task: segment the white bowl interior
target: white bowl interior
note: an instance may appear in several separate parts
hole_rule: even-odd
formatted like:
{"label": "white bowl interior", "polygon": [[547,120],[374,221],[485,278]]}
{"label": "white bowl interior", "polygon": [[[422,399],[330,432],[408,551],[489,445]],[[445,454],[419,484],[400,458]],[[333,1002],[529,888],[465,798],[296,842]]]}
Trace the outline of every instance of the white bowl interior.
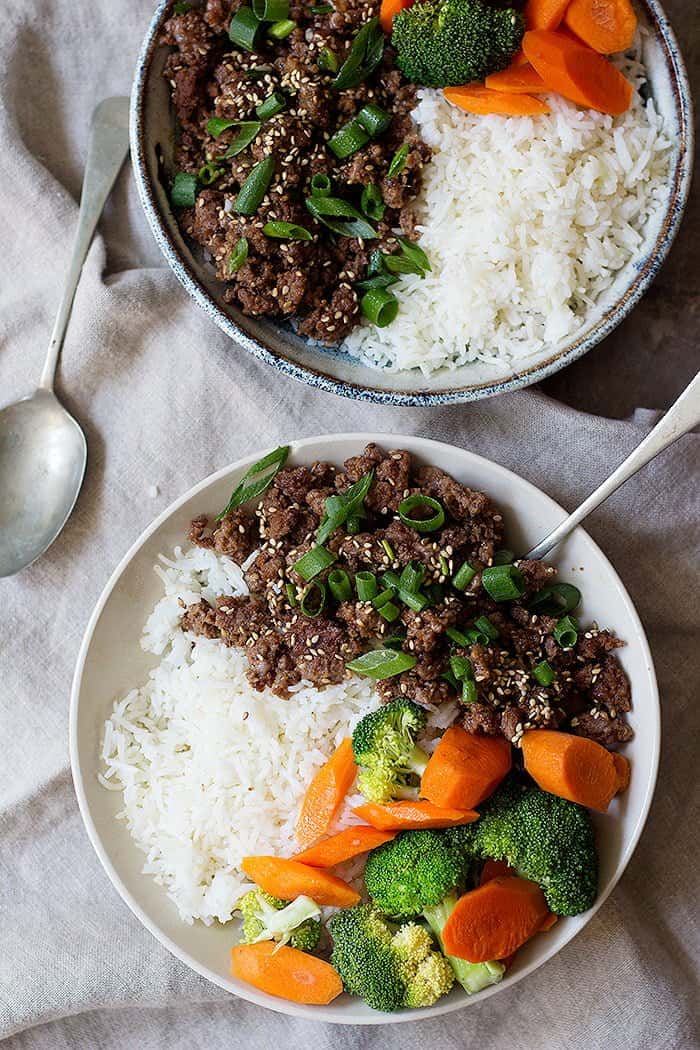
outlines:
{"label": "white bowl interior", "polygon": [[[216,512],[226,502],[234,484],[257,455],[224,469],[190,491],[159,517],[129,551],[106,586],[89,623],[78,660],[71,703],[71,757],[77,795],[89,836],[112,882],[132,910],[162,943],[200,974],[241,997],[281,1012],[341,1023],[368,1024],[417,1019],[415,1010],[384,1015],[345,995],[326,1007],[299,1006],[266,995],[228,976],[229,949],[236,940],[230,927],[183,924],[163,888],[141,872],[144,858],[131,839],[123,822],[114,819],[121,806],[121,793],[106,791],[97,780],[102,729],[116,699],[145,680],[155,658],[142,652],[139,641],[145,619],[162,592],[153,568],[159,553],[168,553],[184,539],[191,518],[201,512]],[[611,805],[609,813],[595,816],[601,865],[600,894],[594,908],[585,915],[560,921],[549,933],[539,935],[523,949],[503,982],[470,999],[461,989],[418,1015],[422,1018],[459,1009],[508,987],[550,958],[584,926],[620,878],[644,825],[655,783],[659,748],[658,693],[647,640],[630,599],[608,560],[580,527],[551,560],[561,569],[562,578],[578,584],[584,595],[581,622],[599,621],[628,642],[619,655],[631,682],[634,706],[629,718],[636,736],[625,748],[633,769],[629,790]],[[338,464],[373,440],[384,446],[407,448],[421,460],[439,466],[467,484],[490,494],[505,514],[509,547],[524,551],[564,517],[562,509],[532,485],[503,468],[466,451],[416,437],[360,434],[310,438],[293,444],[291,463],[307,463],[323,458]]]}
{"label": "white bowl interior", "polygon": [[[213,319],[235,337],[230,322],[283,360],[330,380],[383,392],[438,394],[455,390],[484,388],[483,396],[498,392],[491,387],[526,374],[532,383],[586,351],[613,328],[636,299],[636,285],[650,267],[664,240],[664,233],[676,209],[675,197],[684,138],[679,121],[678,86],[665,44],[659,33],[650,28],[652,23],[644,4],[637,5],[641,24],[647,28],[642,49],[657,110],[663,115],[673,148],[670,165],[668,201],[650,224],[636,254],[618,274],[605,295],[601,297],[577,332],[512,365],[473,362],[453,370],[443,368],[426,378],[417,369],[393,373],[370,368],[348,354],[310,344],[295,334],[290,327],[268,320],[245,317],[238,309],[224,303],[211,266],[182,237],[170,205],[162,174],[164,168],[171,171],[174,133],[167,82],[161,74],[168,49],[156,48],[144,85],[143,135],[145,176],[154,199],[155,217],[147,210],[154,232],[177,275]],[[566,351],[567,361],[556,360]],[[173,248],[178,258],[171,258]]]}

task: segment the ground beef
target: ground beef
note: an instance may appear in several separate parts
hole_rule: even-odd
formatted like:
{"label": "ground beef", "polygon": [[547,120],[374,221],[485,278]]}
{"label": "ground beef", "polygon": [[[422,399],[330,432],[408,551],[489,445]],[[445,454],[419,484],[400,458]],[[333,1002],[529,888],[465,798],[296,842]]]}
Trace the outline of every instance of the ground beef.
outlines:
{"label": "ground beef", "polygon": [[210,639],[218,638],[220,634],[215,621],[215,611],[205,600],[188,606],[180,621],[182,629]]}
{"label": "ground beef", "polygon": [[575,733],[589,738],[607,747],[612,748],[631,739],[633,735],[631,727],[619,717],[612,717],[604,712],[595,710],[577,716],[571,720],[571,730]]}
{"label": "ground beef", "polygon": [[501,734],[500,717],[495,708],[485,703],[474,702],[464,706],[461,716],[462,726],[470,733],[479,733],[487,735],[497,735]]}
{"label": "ground beef", "polygon": [[279,580],[283,577],[285,565],[284,556],[275,549],[263,547],[245,574],[246,583],[252,592],[264,591],[270,584]]}
{"label": "ground beef", "polygon": [[631,692],[628,679],[617,659],[614,655],[607,655],[600,664],[600,673],[593,676],[591,694],[597,706],[606,706],[609,710],[625,712],[629,711],[631,707]]}
{"label": "ground beef", "polygon": [[287,647],[282,636],[273,631],[269,631],[247,644],[246,653],[248,663],[247,676],[253,688],[259,691],[270,688],[273,693],[285,699],[289,696],[289,687],[299,682],[301,677],[294,658]]}
{"label": "ground beef", "polygon": [[319,686],[341,682],[346,676],[345,664],[361,652],[361,647],[357,641],[344,626],[332,620],[321,618],[314,620],[304,619],[301,615],[291,627],[286,639],[301,677]]}
{"label": "ground beef", "polygon": [[401,617],[407,628],[406,642],[408,651],[418,654],[431,652],[445,643],[445,630],[455,625],[457,621],[457,603],[449,605],[443,604],[427,608],[419,613],[408,608],[404,610]]}
{"label": "ground beef", "polygon": [[435,708],[450,700],[455,700],[454,692],[446,681],[440,678],[424,679],[414,671],[408,671],[396,677],[377,682],[377,690],[383,702],[387,703],[399,696],[407,696],[420,705],[429,708]]}
{"label": "ground beef", "polygon": [[238,563],[244,562],[258,544],[256,520],[243,508],[237,508],[222,518],[213,528],[210,535],[205,535],[208,522],[207,516],[200,516],[192,521],[188,539],[198,546],[216,551],[217,553],[226,554]]}

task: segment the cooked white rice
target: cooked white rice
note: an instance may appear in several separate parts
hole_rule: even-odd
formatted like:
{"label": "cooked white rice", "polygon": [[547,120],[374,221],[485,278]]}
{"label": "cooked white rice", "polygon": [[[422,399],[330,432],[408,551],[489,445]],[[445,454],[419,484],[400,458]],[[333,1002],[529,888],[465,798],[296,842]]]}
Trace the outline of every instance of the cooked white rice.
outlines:
{"label": "cooked white rice", "polygon": [[[227,921],[247,882],[239,870],[242,857],[249,854],[291,855],[299,849],[293,830],[308,783],[338,743],[351,732],[356,721],[379,703],[370,681],[356,678],[320,691],[302,682],[288,701],[252,690],[245,675],[245,653],[208,639],[185,634],[178,626],[182,612],[178,599],[188,603],[220,594],[246,593],[242,572],[231,560],[203,549],[178,550],[158,571],[166,589],[147,621],[141,646],[161,658],[146,683],[117,702],[105,728],[100,779],[105,787],[124,791],[122,817],[146,858],[143,870],[166,887],[184,921]],[[349,798],[336,826],[357,822],[349,810],[361,801],[358,796]]]}
{"label": "cooked white rice", "polygon": [[[642,244],[642,232],[664,201],[671,146],[651,99],[645,104],[638,93],[629,111],[617,118],[578,108],[559,96],[547,96],[552,113],[535,117],[474,116],[448,104],[439,91],[424,89],[413,115],[423,138],[435,152],[424,172],[424,185],[418,204],[419,242],[429,256],[433,271],[423,279],[410,274],[392,288],[401,303],[397,319],[384,329],[366,323],[353,329],[343,348],[372,365],[391,370],[419,368],[427,375],[441,366],[455,367],[476,359],[502,365],[550,347],[579,328],[589,307],[602,297]],[[617,65],[639,87],[646,79],[639,45]]]}

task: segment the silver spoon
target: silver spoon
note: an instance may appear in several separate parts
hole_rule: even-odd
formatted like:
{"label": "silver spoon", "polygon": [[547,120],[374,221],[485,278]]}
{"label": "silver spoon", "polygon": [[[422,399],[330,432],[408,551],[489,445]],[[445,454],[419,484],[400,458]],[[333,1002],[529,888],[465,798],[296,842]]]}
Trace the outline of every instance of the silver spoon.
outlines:
{"label": "silver spoon", "polygon": [[0,577],[13,575],[39,557],[58,536],[72,511],[81,487],[87,460],[87,444],[79,424],[63,407],[53,392],[54,377],[82,267],[105,202],[128,151],[128,98],[115,97],[100,102],[93,114],[81,198],[78,225],[71,261],[39,385],[35,393],[3,409],[0,414]]}
{"label": "silver spoon", "polygon": [[585,518],[640,469],[680,437],[700,424],[700,373],[695,377],[655,427],[603,483],[573,512],[528,552],[524,557],[539,560],[569,535]]}

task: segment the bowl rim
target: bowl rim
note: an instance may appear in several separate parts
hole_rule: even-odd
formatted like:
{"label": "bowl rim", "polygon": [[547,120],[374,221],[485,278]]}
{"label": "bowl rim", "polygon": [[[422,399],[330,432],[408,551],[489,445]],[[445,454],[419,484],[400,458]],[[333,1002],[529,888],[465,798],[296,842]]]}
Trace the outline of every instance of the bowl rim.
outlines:
{"label": "bowl rim", "polygon": [[[224,979],[200,963],[160,928],[129,890],[108,855],[93,819],[85,787],[78,736],[82,679],[96,625],[122,575],[151,536],[188,501],[222,479],[245,470],[272,448],[247,455],[212,473],[177,498],[144,529],[117,564],[97,600],[85,629],[77,659],[71,689],[69,719],[69,747],[72,778],[82,820],[89,839],[110,881],[132,912],[152,935],[173,955],[201,976],[233,995],[278,1013],[331,1023],[373,1025],[421,1020],[450,1013],[482,1001],[506,987],[510,988],[554,957],[584,929],[612,892],[627,868],[646,823],[656,787],[660,756],[661,730],[659,691],[652,655],[644,629],[632,599],[613,566],[602,550],[580,525],[575,533],[583,534],[606,566],[610,579],[625,604],[638,640],[649,685],[652,704],[651,714],[652,752],[644,796],[639,815],[607,887],[599,895],[580,927],[573,926],[562,944],[544,949],[540,957],[526,964],[507,985],[496,984],[472,997],[466,996],[421,1010],[347,1018],[326,1007],[314,1007],[311,1019],[309,1007],[268,996],[252,987],[234,990]],[[520,485],[564,518],[567,514],[559,504],[535,485],[501,465],[461,447],[417,436],[359,431],[335,434],[317,435],[289,442],[291,454],[302,457],[306,449],[321,442],[353,442],[359,444],[374,441],[388,447],[401,447],[401,441],[415,442],[420,448],[419,454],[429,460],[432,449],[455,452]]]}
{"label": "bowl rim", "polygon": [[[424,407],[476,401],[535,384],[556,373],[581,357],[605,338],[626,318],[648,289],[666,258],[677,233],[687,204],[692,177],[694,154],[693,105],[689,80],[677,40],[659,0],[639,0],[657,32],[664,50],[666,64],[670,71],[679,130],[678,151],[666,210],[653,247],[628,287],[588,334],[574,339],[572,344],[536,364],[517,370],[508,378],[432,392],[418,388],[390,390],[348,380],[337,379],[322,369],[300,364],[281,352],[273,351],[262,341],[242,328],[204,286],[170,232],[167,219],[160,209],[148,175],[145,136],[145,109],[152,61],[159,46],[159,35],[170,0],[159,0],[138,56],[131,96],[130,115],[131,159],[139,197],[154,238],[173,272],[190,296],[222,331],[254,356],[294,379],[316,388],[350,398],[386,405]],[[420,376],[416,369],[405,373]]]}

